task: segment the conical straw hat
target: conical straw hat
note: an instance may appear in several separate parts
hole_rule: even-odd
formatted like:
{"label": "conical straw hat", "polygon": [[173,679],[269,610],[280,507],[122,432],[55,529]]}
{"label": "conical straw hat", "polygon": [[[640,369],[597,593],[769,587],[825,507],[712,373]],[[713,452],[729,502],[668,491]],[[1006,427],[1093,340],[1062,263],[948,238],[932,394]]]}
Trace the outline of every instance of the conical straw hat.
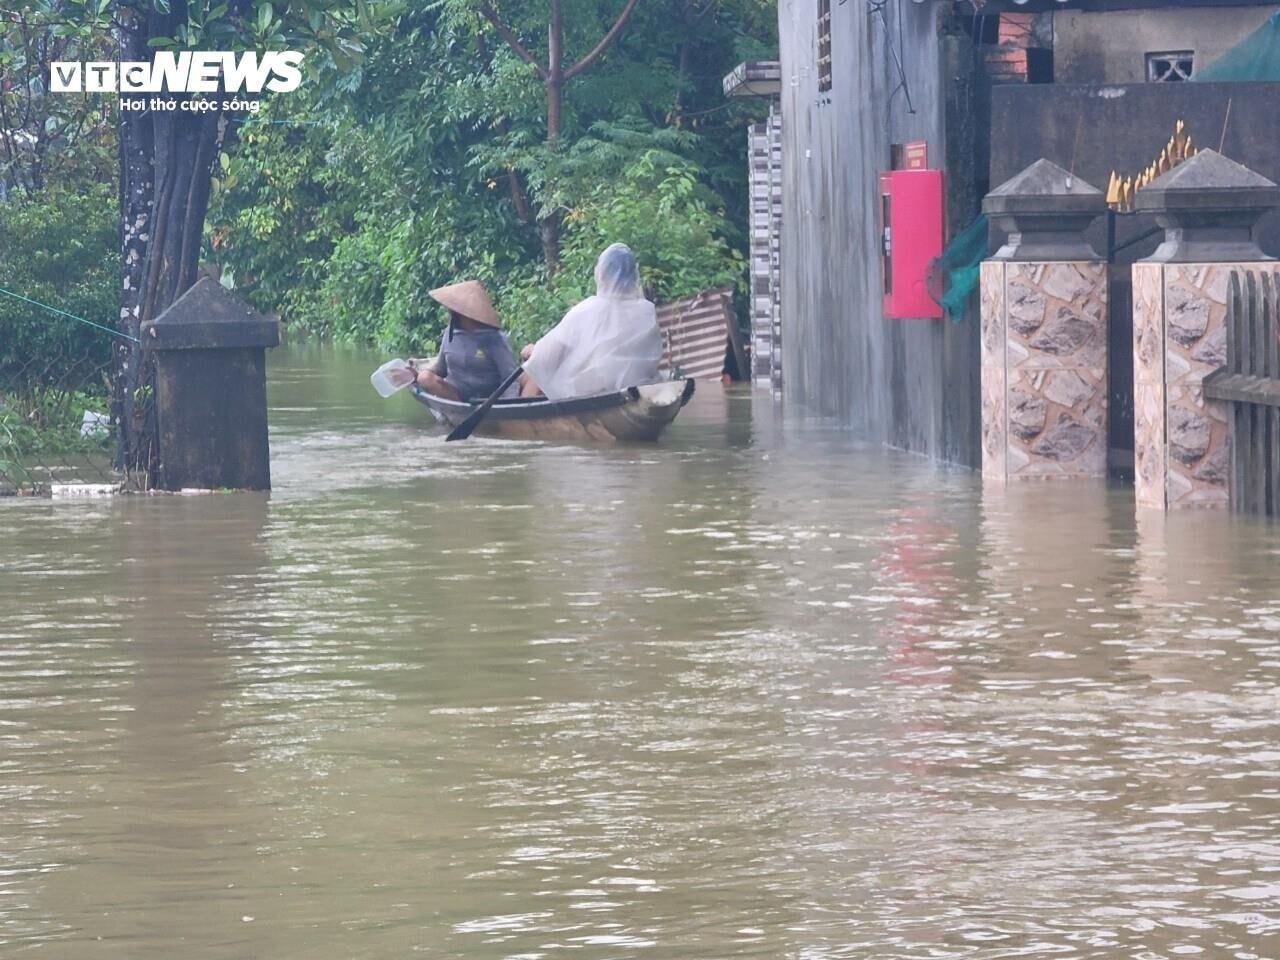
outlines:
{"label": "conical straw hat", "polygon": [[476,321],[496,328],[500,327],[500,321],[487,292],[479,281],[469,280],[435,289],[430,291],[430,296],[448,309]]}

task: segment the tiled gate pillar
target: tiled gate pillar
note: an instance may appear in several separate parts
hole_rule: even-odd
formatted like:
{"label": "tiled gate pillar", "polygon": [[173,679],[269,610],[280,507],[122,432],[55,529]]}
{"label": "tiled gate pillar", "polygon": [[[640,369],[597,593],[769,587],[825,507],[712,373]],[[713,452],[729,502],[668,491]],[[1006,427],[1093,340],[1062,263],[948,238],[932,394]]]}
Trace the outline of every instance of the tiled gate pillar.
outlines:
{"label": "tiled gate pillar", "polygon": [[1166,237],[1153,255],[1132,265],[1133,303],[1136,502],[1139,506],[1172,509],[1195,506],[1228,507],[1230,458],[1227,403],[1204,398],[1203,379],[1226,361],[1227,292],[1231,270],[1242,267],[1280,272],[1280,264],[1262,253],[1255,240],[1255,226],[1264,212],[1280,204],[1280,189],[1274,183],[1214,151],[1203,150],[1136,192],[1136,210],[1154,214]]}
{"label": "tiled gate pillar", "polygon": [[1083,237],[1083,230],[1106,209],[1103,193],[1042,158],[985,197],[983,211],[1010,235],[1007,244],[981,265],[981,365],[983,477],[999,481],[1040,478],[1105,476],[1107,463],[1107,267]]}

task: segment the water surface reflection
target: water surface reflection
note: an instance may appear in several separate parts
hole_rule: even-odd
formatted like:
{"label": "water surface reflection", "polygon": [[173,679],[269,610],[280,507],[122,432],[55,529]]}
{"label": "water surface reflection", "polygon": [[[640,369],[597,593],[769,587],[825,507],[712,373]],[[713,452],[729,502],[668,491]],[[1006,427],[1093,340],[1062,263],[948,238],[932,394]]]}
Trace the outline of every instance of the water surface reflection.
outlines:
{"label": "water surface reflection", "polygon": [[445,446],[408,401],[381,403],[367,387],[368,357],[296,349],[273,360],[274,494],[0,505],[0,952],[64,957],[620,956],[866,958],[1275,958],[1280,953],[1280,542],[1275,527],[1208,514],[1135,520],[1128,491],[1084,484],[984,492],[974,476],[868,447],[820,423],[788,418],[739,390],[704,389],[661,447],[593,451],[490,441]]}

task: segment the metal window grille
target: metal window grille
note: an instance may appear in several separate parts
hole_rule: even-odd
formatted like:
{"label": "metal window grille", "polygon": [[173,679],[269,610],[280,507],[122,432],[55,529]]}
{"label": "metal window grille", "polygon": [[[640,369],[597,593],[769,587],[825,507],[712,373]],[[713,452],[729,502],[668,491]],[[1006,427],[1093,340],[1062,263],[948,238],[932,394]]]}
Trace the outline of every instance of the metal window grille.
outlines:
{"label": "metal window grille", "polygon": [[831,13],[830,0],[818,0],[817,61],[818,85],[819,92],[826,92],[832,89],[831,23]]}
{"label": "metal window grille", "polygon": [[1155,52],[1146,54],[1147,80],[1153,82],[1177,82],[1191,79],[1194,66],[1194,53],[1190,51],[1176,51],[1172,52]]}

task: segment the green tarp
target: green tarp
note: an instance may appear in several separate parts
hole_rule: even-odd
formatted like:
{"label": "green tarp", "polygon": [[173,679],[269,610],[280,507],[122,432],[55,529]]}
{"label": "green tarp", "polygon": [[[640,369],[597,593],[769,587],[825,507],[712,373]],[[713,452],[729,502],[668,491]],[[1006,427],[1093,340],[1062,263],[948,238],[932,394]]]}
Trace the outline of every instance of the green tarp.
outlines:
{"label": "green tarp", "polygon": [[986,215],[981,215],[967,227],[953,238],[940,257],[931,264],[931,274],[936,277],[947,276],[943,292],[934,298],[944,309],[949,319],[958,322],[964,318],[965,306],[970,294],[978,284],[981,261],[986,257],[988,250],[988,221]]}
{"label": "green tarp", "polygon": [[1280,13],[1275,13],[1261,27],[1215,61],[1204,68],[1195,70],[1192,75],[1193,80],[1202,82],[1245,81],[1280,81]]}

